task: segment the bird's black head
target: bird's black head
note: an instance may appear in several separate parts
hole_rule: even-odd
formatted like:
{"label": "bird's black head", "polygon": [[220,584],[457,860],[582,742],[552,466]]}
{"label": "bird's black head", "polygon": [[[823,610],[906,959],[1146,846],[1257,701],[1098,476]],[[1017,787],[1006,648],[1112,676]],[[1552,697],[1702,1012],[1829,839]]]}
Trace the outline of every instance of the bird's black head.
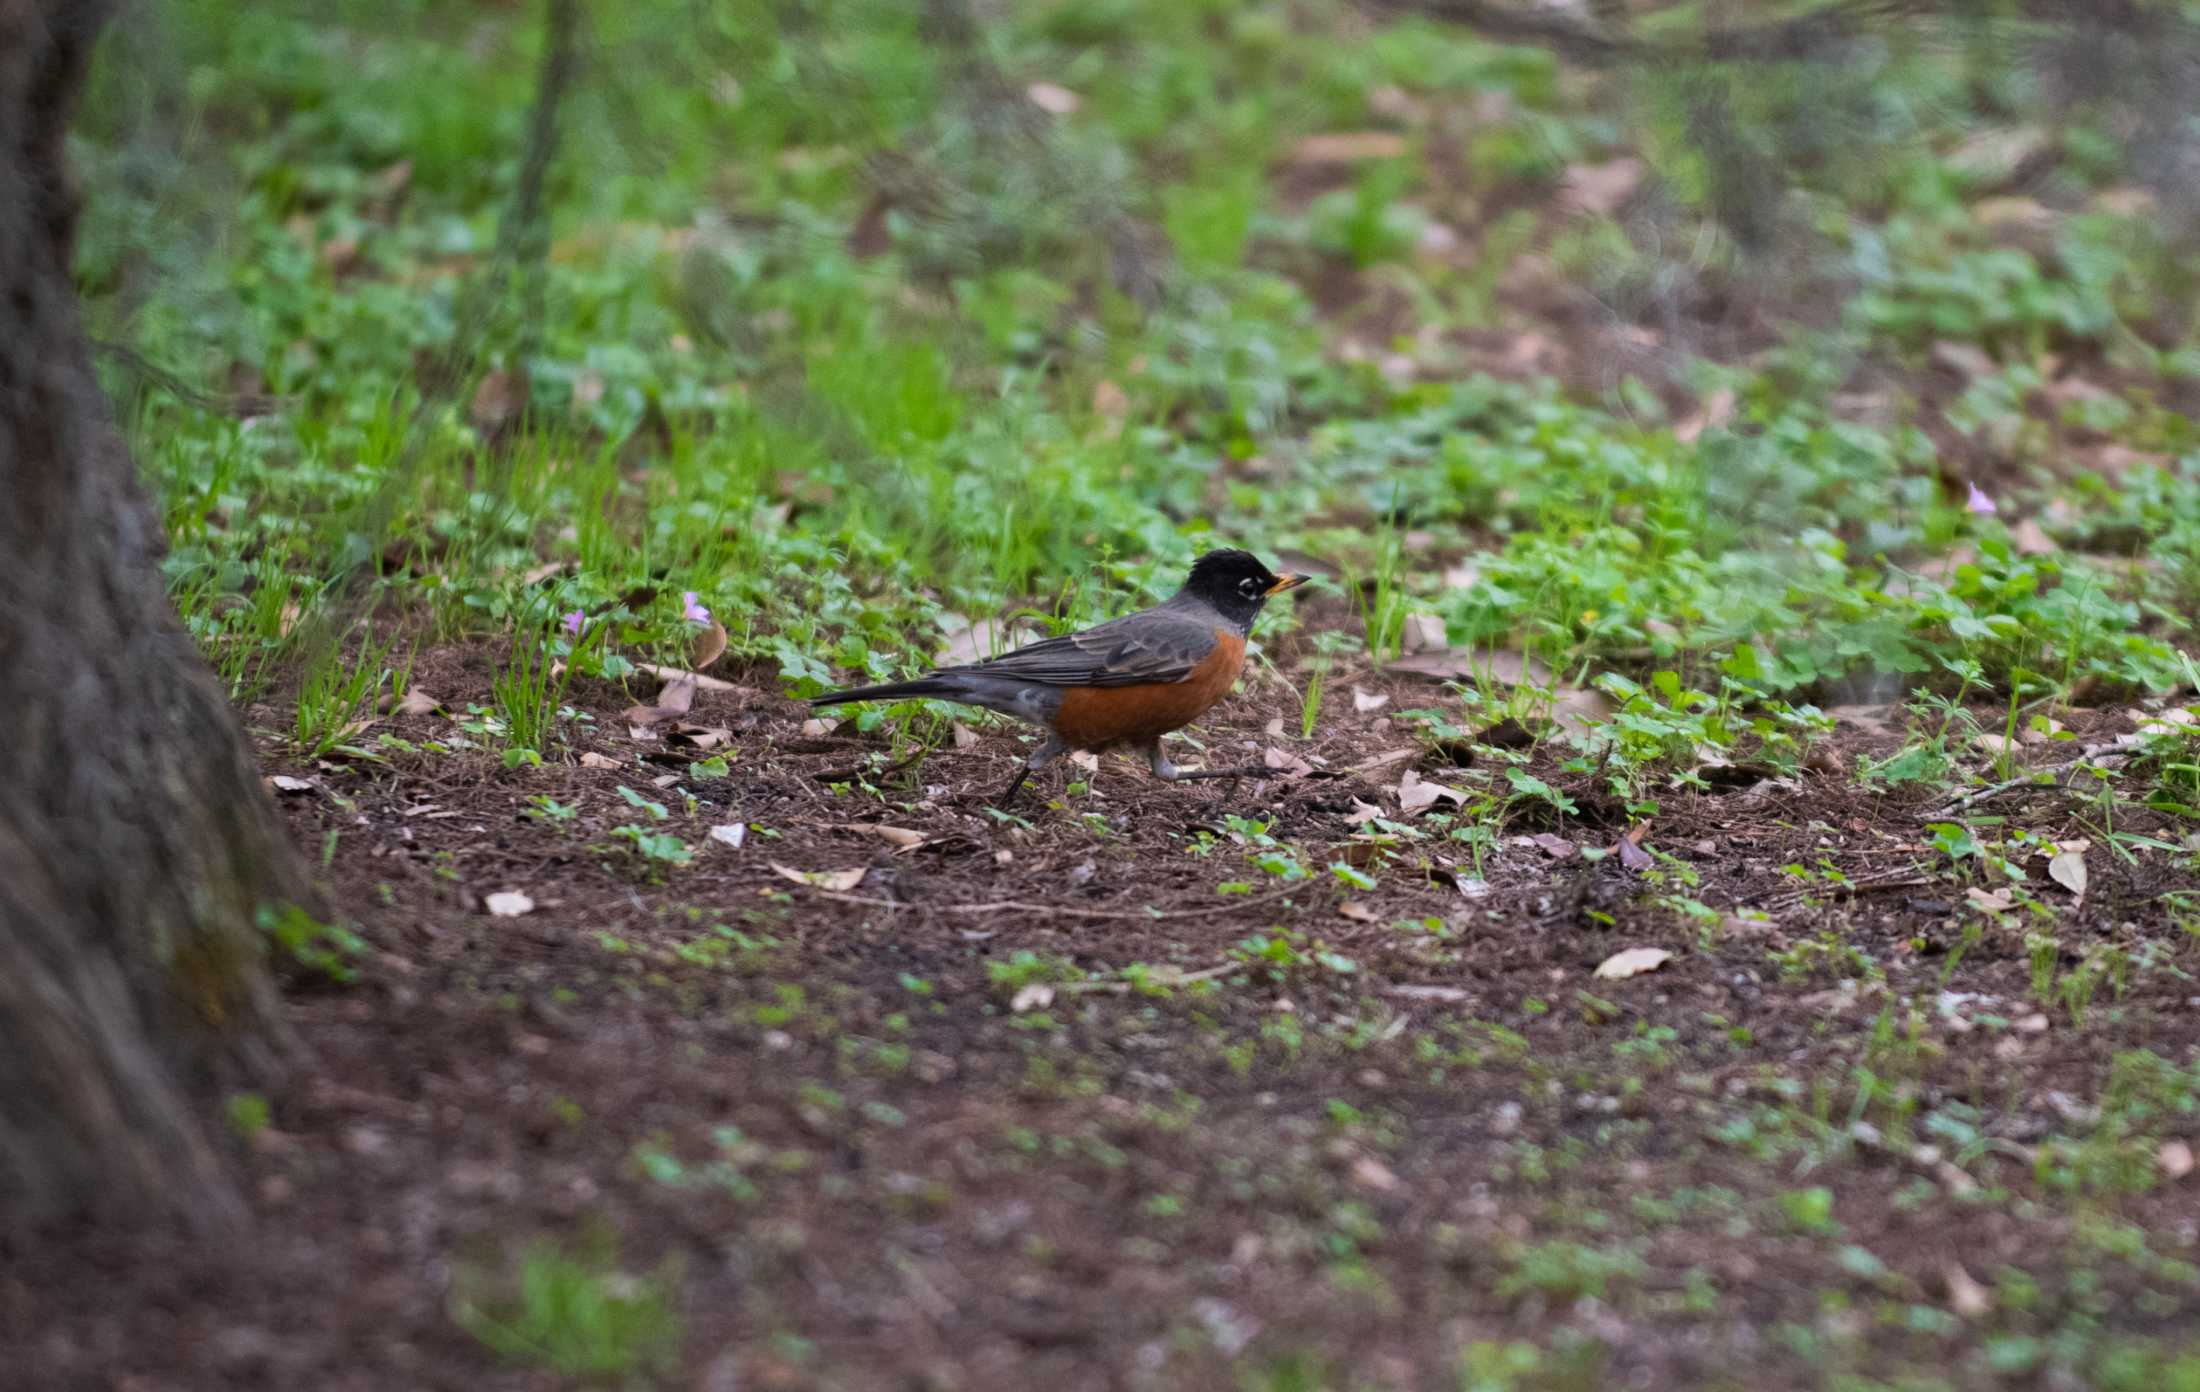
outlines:
{"label": "bird's black head", "polygon": [[1305,583],[1308,576],[1272,573],[1255,555],[1239,549],[1219,549],[1202,554],[1195,562],[1180,596],[1204,601],[1247,631],[1267,599]]}

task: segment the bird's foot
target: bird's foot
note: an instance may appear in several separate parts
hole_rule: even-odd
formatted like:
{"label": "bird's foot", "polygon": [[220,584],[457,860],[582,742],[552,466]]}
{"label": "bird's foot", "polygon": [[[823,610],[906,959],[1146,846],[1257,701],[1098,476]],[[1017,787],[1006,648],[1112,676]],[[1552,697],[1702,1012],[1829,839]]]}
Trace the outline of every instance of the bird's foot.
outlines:
{"label": "bird's foot", "polygon": [[997,810],[1006,810],[1032,774],[1050,764],[1067,752],[1067,748],[1052,738],[1029,756],[1006,790],[989,804]]}

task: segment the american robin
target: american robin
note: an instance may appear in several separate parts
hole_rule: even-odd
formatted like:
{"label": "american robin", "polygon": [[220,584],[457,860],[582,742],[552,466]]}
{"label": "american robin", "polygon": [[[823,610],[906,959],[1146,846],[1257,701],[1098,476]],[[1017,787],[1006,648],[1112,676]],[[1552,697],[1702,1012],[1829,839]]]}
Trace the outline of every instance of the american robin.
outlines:
{"label": "american robin", "polygon": [[1048,735],[997,802],[1006,805],[1032,774],[1072,750],[1093,751],[1129,745],[1145,755],[1155,776],[1167,781],[1242,776],[1267,769],[1179,770],[1164,754],[1160,738],[1198,719],[1229,692],[1243,667],[1248,634],[1267,599],[1305,583],[1307,576],[1275,573],[1244,550],[1220,549],[1199,556],[1182,588],[1165,603],[1082,631],[1041,641],[984,662],[941,669],[914,680],[843,690],[812,698],[816,708],[865,701],[939,698],[996,711],[1043,727]]}

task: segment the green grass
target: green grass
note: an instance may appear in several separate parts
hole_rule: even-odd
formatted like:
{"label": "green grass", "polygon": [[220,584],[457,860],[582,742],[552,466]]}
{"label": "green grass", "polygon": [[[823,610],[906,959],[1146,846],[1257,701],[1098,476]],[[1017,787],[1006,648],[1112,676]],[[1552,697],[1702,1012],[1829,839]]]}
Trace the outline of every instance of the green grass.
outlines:
{"label": "green grass", "polygon": [[[183,42],[206,66],[185,97],[199,128],[237,135],[186,143],[193,165],[238,194],[221,242],[145,297],[118,292],[137,267],[123,169],[149,138],[112,91],[88,142],[96,196],[82,266],[96,308],[185,376],[259,381],[285,409],[247,424],[144,391],[131,436],[166,504],[178,601],[235,690],[257,691],[285,661],[283,606],[310,605],[333,566],[380,556],[372,586],[442,639],[502,635],[525,660],[508,682],[539,687],[523,572],[567,561],[552,602],[595,609],[638,587],[702,590],[738,621],[732,656],[770,661],[797,693],[844,673],[885,677],[925,660],[941,610],[978,614],[1033,596],[1051,622],[1079,622],[1154,596],[1210,537],[1315,550],[1343,568],[1370,656],[1392,652],[1407,608],[1432,605],[1457,643],[1524,647],[1561,668],[1725,670],[1734,702],[1768,713],[1860,677],[1935,682],[1948,658],[1977,662],[1992,693],[2030,681],[2053,698],[2169,689],[2191,634],[2200,479],[2187,461],[2057,482],[2041,432],[2020,429],[2002,516],[1966,517],[1917,432],[1835,415],[1836,363],[1911,363],[1942,338],[1978,341],[2005,366],[1951,410],[1971,434],[2022,414],[2048,347],[2129,356],[2143,293],[2184,264],[2112,212],[2071,218],[2055,262],[1979,243],[1960,184],[1935,176],[1935,128],[1908,129],[1876,215],[1849,218],[1823,251],[1870,267],[1833,337],[1802,334],[1716,376],[1740,404],[1733,421],[1684,440],[1648,395],[1628,386],[1598,401],[1472,375],[1401,386],[1327,352],[1296,266],[1382,267],[1442,330],[1473,328],[1453,272],[1396,240],[1439,186],[1415,144],[1293,217],[1273,187],[1235,175],[1303,134],[1368,124],[1367,93],[1388,83],[1425,102],[1470,88],[1506,93],[1518,128],[1570,159],[1625,149],[1607,119],[1560,105],[1542,58],[1408,25],[1354,50],[1259,5],[1212,30],[1140,5],[1138,24],[1037,17],[1002,29],[989,59],[1022,72],[1072,64],[1082,106],[1013,142],[972,142],[986,108],[894,6],[833,4],[830,45],[776,31],[762,7],[732,6],[703,52],[753,76],[713,107],[704,81],[586,87],[560,164],[539,356],[515,365],[508,304],[465,323],[469,272],[490,249],[515,146],[524,64],[456,61],[453,34],[519,57],[536,41],[521,17],[342,16],[334,27],[205,0]],[[2141,383],[2083,403],[2088,427],[2176,460],[2192,431]],[[841,240],[867,196],[856,170],[874,152],[930,190],[869,261]],[[1154,220],[1161,301],[1142,310],[1086,250],[1107,218]],[[533,386],[522,433],[488,445],[466,408],[482,374],[519,365]],[[1557,168],[1483,149],[1465,177],[1497,189],[1547,185]],[[413,368],[423,353],[454,353],[469,376],[450,397],[430,394]],[[2062,517],[2054,553],[2013,547],[2010,515]],[[1651,141],[1654,174],[1688,190],[1691,155]],[[1440,587],[1429,550],[1472,560],[1478,584]],[[2197,345],[2147,358],[2165,386],[2200,361]],[[662,58],[640,22],[620,21],[606,41]],[[1912,65],[1901,77],[1937,99],[1945,75]],[[515,748],[548,738],[520,702]],[[1099,41],[1118,46],[1107,65],[1076,64]],[[433,96],[389,84],[431,71]]]}
{"label": "green grass", "polygon": [[677,1273],[673,1265],[645,1278],[625,1274],[611,1264],[609,1251],[600,1240],[574,1254],[545,1241],[527,1249],[506,1287],[499,1290],[485,1273],[462,1273],[452,1304],[453,1319],[501,1357],[597,1385],[652,1385],[676,1366],[682,1326],[677,1304]]}

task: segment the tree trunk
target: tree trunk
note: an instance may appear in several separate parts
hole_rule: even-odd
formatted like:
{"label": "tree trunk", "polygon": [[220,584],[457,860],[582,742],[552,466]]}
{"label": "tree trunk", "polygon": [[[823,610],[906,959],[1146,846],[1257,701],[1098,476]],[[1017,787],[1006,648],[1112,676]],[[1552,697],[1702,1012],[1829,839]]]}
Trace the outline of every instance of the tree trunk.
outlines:
{"label": "tree trunk", "polygon": [[69,271],[78,197],[64,167],[64,134],[108,5],[97,0],[0,0],[0,1234],[59,1218],[229,1220],[243,1212],[207,1132],[211,1083],[273,1060],[280,1038],[256,910],[300,896],[301,876],[226,700],[172,612],[158,576],[159,530],[96,384]]}

